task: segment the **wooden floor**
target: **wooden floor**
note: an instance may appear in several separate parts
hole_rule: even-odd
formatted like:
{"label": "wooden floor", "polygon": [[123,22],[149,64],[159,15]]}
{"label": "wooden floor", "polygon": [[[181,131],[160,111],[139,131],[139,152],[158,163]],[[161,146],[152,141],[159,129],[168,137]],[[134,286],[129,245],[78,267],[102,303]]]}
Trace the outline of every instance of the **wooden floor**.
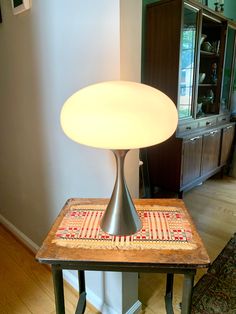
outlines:
{"label": "wooden floor", "polygon": [[[46,267],[35,262],[34,256],[0,225],[0,314],[48,314],[55,313],[52,281],[50,272]],[[218,255],[236,229],[236,179],[228,178],[222,179],[211,179],[202,185],[195,188],[184,195],[184,200],[190,211],[210,256],[212,260]],[[161,274],[140,274],[139,285],[139,299],[143,305],[143,309],[142,314],[165,314],[163,297],[165,288],[165,276]],[[74,313],[74,310],[77,298],[77,293],[67,284],[65,291],[66,297],[66,313]],[[174,298],[174,309],[175,313],[180,313],[179,307],[179,303],[181,299],[182,283],[182,276],[176,276],[174,287],[175,291]],[[93,314],[98,312],[89,307],[85,314]],[[203,271],[198,271],[196,278],[197,281],[202,275]]]}
{"label": "wooden floor", "polygon": [[[201,236],[212,262],[224,247],[234,232],[236,232],[236,179],[225,177],[223,180],[217,177],[207,181],[201,185],[184,194],[184,200],[186,205],[190,211],[192,217]],[[161,274],[154,275],[152,274],[140,274],[139,291],[139,299],[143,305],[143,313],[148,314],[165,314],[164,301],[160,301],[165,292],[165,277]],[[176,314],[180,312],[179,306],[182,296],[182,275],[177,275],[175,280],[174,289],[174,310]],[[204,269],[196,273],[195,282],[204,274]]]}
{"label": "wooden floor", "polygon": [[[49,268],[35,261],[33,254],[19,242],[0,224],[0,314],[50,314],[55,313],[53,287],[51,275]],[[66,314],[74,314],[78,298],[78,293],[69,285],[65,283]],[[91,308],[86,309],[86,314],[97,314],[98,312]]]}

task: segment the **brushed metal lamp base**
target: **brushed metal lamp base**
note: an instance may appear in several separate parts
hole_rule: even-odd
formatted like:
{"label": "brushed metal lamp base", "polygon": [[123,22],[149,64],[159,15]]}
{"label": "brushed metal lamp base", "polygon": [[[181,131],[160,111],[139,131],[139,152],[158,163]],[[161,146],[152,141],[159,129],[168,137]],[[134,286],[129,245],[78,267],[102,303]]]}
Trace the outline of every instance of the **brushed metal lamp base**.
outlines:
{"label": "brushed metal lamp base", "polygon": [[112,150],[114,154],[116,159],[116,163],[117,171],[115,184],[110,201],[104,214],[100,225],[103,231],[111,235],[130,235],[135,233],[141,229],[142,224],[134,205],[127,186],[124,175],[124,162],[126,154],[130,150]]}

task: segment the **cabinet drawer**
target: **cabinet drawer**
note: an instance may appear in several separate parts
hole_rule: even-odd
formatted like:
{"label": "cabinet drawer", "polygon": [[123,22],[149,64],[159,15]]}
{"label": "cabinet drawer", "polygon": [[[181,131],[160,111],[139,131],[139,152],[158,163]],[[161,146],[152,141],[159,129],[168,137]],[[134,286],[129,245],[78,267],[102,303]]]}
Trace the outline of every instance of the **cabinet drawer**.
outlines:
{"label": "cabinet drawer", "polygon": [[180,132],[178,133],[191,131],[197,128],[198,126],[198,122],[194,122],[196,123],[191,123],[179,125],[178,128],[178,132]]}
{"label": "cabinet drawer", "polygon": [[228,115],[221,115],[223,116],[219,116],[217,119],[217,122],[220,123],[226,123],[230,121],[230,116]]}
{"label": "cabinet drawer", "polygon": [[217,118],[215,117],[213,118],[205,119],[201,121],[199,121],[199,127],[203,127],[212,126],[216,125],[217,121]]}

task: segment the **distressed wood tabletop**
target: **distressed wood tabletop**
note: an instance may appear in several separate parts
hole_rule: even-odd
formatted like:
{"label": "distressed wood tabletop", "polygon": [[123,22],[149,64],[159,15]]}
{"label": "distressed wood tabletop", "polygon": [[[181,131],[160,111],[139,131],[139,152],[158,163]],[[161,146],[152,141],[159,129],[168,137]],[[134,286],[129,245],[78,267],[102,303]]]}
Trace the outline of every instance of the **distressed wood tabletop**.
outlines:
{"label": "distressed wood tabletop", "polygon": [[111,250],[103,249],[95,249],[73,248],[58,245],[53,241],[62,220],[72,205],[87,205],[91,204],[96,205],[103,205],[108,203],[109,199],[99,199],[75,198],[67,201],[54,223],[46,238],[38,252],[36,258],[39,262],[49,264],[66,264],[68,269],[73,269],[73,264],[81,265],[81,269],[88,270],[92,270],[137,271],[145,271],[154,272],[163,268],[182,269],[186,268],[193,269],[204,267],[208,267],[210,263],[209,257],[202,241],[183,201],[179,199],[138,199],[134,200],[134,205],[148,205],[171,206],[180,208],[187,218],[191,228],[192,234],[192,242],[194,245],[194,249],[147,249],[143,250],[131,249],[126,250],[118,249]]}

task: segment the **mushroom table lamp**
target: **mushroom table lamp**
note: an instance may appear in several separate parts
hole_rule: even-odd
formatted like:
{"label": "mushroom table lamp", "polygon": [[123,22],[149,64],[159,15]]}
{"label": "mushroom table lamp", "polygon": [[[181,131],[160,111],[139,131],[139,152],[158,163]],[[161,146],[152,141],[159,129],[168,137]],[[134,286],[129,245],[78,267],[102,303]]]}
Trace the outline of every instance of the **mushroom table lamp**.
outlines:
{"label": "mushroom table lamp", "polygon": [[143,148],[163,142],[173,134],[176,128],[178,119],[176,107],[170,98],[160,91],[152,87],[139,83],[124,81],[109,81],[96,84],[83,88],[71,96],[65,103],[61,112],[61,123],[63,130],[68,137],[78,143],[98,148],[109,149],[113,151],[116,159],[117,174],[114,188],[109,202],[101,221],[100,225],[103,231],[111,235],[128,235],[136,233],[142,226],[141,221],[134,205],[126,184],[124,174],[124,162],[127,152],[131,149]]}

